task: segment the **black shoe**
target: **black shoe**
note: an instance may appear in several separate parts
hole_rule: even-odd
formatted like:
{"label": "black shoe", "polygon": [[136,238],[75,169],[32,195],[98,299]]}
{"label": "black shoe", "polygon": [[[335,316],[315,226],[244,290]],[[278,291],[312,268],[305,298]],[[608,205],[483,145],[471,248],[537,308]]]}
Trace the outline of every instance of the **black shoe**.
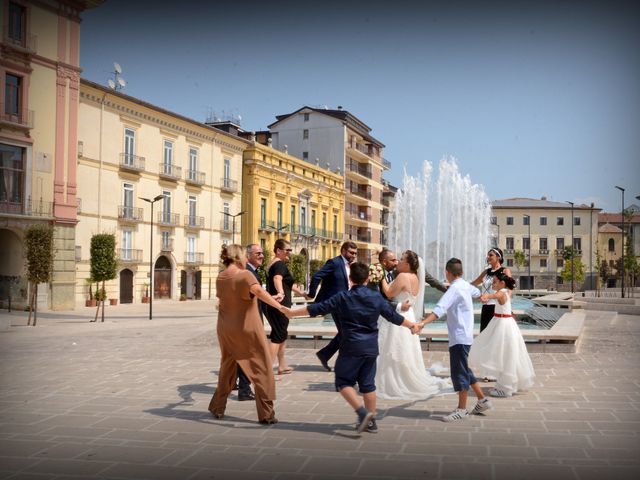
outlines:
{"label": "black shoe", "polygon": [[359,415],[357,420],[356,429],[357,433],[361,433],[368,428],[368,426],[374,415],[372,412],[367,412],[366,414],[361,417]]}
{"label": "black shoe", "polygon": [[235,384],[234,385],[232,389],[232,391],[237,391],[238,389],[238,385],[237,383]]}
{"label": "black shoe", "polygon": [[329,372],[333,371],[332,370],[330,366],[328,364],[327,360],[323,359],[320,354],[321,353],[316,352],[316,356],[320,362],[323,367]]}
{"label": "black shoe", "polygon": [[369,433],[378,433],[378,429],[377,424],[375,419],[372,419],[368,424],[366,430]]}
{"label": "black shoe", "polygon": [[270,425],[278,423],[278,422],[277,418],[273,417],[269,419],[264,419],[259,421],[260,424],[265,425]]}
{"label": "black shoe", "polygon": [[249,392],[245,394],[239,394],[238,397],[238,401],[248,401],[255,400],[255,395],[251,392]]}

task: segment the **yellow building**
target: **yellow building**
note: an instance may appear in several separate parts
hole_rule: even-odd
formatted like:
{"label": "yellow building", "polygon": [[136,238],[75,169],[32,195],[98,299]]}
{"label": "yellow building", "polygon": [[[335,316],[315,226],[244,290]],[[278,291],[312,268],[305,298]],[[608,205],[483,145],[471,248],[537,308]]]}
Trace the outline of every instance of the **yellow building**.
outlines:
{"label": "yellow building", "polygon": [[[81,200],[77,230],[76,255],[78,270],[75,301],[82,302],[87,298],[90,263],[90,238],[96,233],[115,233],[118,256],[118,278],[108,284],[108,297],[117,299],[122,303],[141,302],[148,289],[157,299],[186,297],[207,299],[215,296],[215,278],[218,272],[220,245],[234,241],[228,219],[241,208],[242,152],[249,142],[220,130],[86,80],[81,80],[78,167],[78,195]],[[151,262],[154,272],[152,283],[149,276]],[[152,217],[150,200],[156,199]]]}
{"label": "yellow building", "polygon": [[0,143],[0,301],[11,295],[15,307],[26,304],[29,287],[26,278],[23,241],[25,228],[33,224],[52,224],[54,229],[55,254],[52,282],[38,288],[40,306],[61,309],[74,308],[75,264],[74,260],[76,213],[78,96],[80,85],[79,51],[80,33],[80,15],[83,10],[102,4],[101,0],[58,1],[34,2],[22,0],[0,0],[0,20],[2,31],[0,42]]}
{"label": "yellow building", "polygon": [[308,258],[325,260],[338,255],[344,238],[343,230],[345,196],[343,176],[270,147],[254,142],[244,151],[243,180],[243,194],[242,237],[243,244],[257,243],[270,252],[276,239],[283,238],[291,242],[295,253],[308,253]]}

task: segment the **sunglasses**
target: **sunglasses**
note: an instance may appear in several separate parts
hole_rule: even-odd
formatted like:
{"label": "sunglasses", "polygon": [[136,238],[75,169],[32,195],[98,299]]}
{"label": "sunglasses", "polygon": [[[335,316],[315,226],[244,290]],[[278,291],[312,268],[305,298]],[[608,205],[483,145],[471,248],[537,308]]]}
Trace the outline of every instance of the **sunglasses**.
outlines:
{"label": "sunglasses", "polygon": [[290,249],[285,249],[285,252],[291,252],[294,250]]}

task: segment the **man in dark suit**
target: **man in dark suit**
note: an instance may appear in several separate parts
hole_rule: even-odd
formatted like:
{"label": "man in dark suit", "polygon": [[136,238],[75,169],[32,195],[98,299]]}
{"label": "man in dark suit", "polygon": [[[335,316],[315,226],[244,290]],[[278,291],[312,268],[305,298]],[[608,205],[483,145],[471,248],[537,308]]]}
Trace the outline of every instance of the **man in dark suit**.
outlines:
{"label": "man in dark suit", "polygon": [[[398,261],[394,252],[391,250],[384,248],[379,255],[379,261],[384,268],[388,283],[391,283],[397,274],[396,269]],[[447,291],[447,287],[431,275],[425,270],[425,283],[438,290],[444,293]],[[381,287],[380,291],[384,297]]]}
{"label": "man in dark suit", "polygon": [[[261,279],[257,270],[262,264],[264,260],[264,253],[260,245],[255,244],[251,244],[246,246],[246,252],[247,260],[246,269],[254,274],[258,281],[258,282],[262,283]],[[255,396],[251,390],[251,384],[249,379],[239,366],[237,366],[238,399],[240,401],[255,400]],[[258,306],[262,318],[262,305],[260,301]]]}
{"label": "man in dark suit", "polygon": [[[341,247],[341,255],[328,260],[319,271],[314,274],[310,283],[309,290],[305,298],[310,300],[315,298],[315,303],[319,303],[328,299],[340,292],[349,290],[349,276],[350,264],[355,261],[357,254],[357,245],[351,241],[345,241]],[[324,347],[315,353],[322,365],[328,371],[332,371],[327,361],[338,351],[340,342],[340,326],[334,315],[332,315],[338,331],[336,336]],[[321,288],[316,297],[316,290],[321,283]]]}

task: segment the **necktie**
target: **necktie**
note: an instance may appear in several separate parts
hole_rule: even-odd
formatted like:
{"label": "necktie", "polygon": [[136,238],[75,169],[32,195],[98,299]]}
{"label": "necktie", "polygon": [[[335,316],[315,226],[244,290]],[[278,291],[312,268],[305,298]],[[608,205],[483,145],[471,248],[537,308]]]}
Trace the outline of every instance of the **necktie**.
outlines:
{"label": "necktie", "polygon": [[393,281],[393,277],[391,272],[387,272],[387,283],[391,283]]}

